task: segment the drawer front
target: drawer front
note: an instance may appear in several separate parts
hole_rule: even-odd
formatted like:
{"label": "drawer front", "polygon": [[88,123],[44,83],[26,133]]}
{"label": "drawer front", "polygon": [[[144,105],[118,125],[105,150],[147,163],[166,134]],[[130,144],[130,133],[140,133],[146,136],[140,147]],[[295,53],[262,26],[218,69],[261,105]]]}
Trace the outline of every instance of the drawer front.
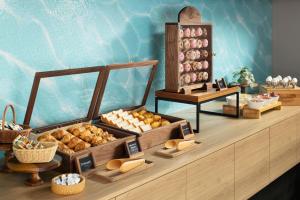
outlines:
{"label": "drawer front", "polygon": [[144,185],[143,185],[128,192],[117,197],[116,200],[139,200],[137,199],[146,200],[185,200],[186,198],[185,194],[186,192],[186,169],[185,167],[171,173],[161,177]]}
{"label": "drawer front", "polygon": [[297,118],[293,117],[271,127],[270,130],[270,176],[271,180],[273,180],[280,176],[291,168],[296,165],[297,161],[297,143],[296,139],[297,131]]}
{"label": "drawer front", "polygon": [[232,145],[209,155],[187,166],[187,200],[212,199],[220,199],[224,200],[229,199],[234,199],[234,146]]}
{"label": "drawer front", "polygon": [[265,129],[239,142],[235,143],[235,199],[246,199],[250,197],[257,192],[267,184],[269,180],[269,129]]}

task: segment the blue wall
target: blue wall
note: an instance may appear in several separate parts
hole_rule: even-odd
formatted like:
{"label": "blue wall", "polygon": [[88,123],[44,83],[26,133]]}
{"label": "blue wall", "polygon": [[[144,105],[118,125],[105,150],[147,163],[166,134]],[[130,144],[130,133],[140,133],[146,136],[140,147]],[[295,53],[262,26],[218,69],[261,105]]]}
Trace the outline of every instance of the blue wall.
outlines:
{"label": "blue wall", "polygon": [[[86,66],[102,65],[149,59],[158,59],[160,63],[158,72],[148,102],[149,107],[153,110],[154,98],[154,90],[164,88],[164,22],[176,22],[179,10],[185,6],[190,5],[197,7],[201,11],[204,22],[211,22],[214,28],[213,39],[215,51],[217,55],[214,60],[214,78],[225,76],[228,80],[232,80],[232,72],[238,68],[245,65],[253,68],[256,78],[261,82],[271,71],[271,61],[272,9],[271,0],[174,0],[63,0],[0,0],[0,81],[0,111],[6,103],[12,102],[16,105],[19,123],[23,121],[35,71],[41,71]],[[82,77],[73,77],[66,85],[63,81],[49,80],[43,85],[45,94],[39,94],[37,108],[34,112],[33,121],[34,125],[41,125],[71,118],[77,118],[84,115],[89,102],[86,97],[90,97],[90,92],[94,83]],[[106,95],[112,99],[104,99],[104,106],[139,103],[144,84],[137,84],[144,80],[146,75],[141,76],[141,72],[133,71],[128,71],[114,75],[119,81],[113,81]],[[163,104],[164,111],[172,112],[181,108],[173,104]],[[134,88],[135,95],[125,92],[131,88]],[[118,93],[121,97],[111,97]],[[65,93],[75,88],[73,92]]]}

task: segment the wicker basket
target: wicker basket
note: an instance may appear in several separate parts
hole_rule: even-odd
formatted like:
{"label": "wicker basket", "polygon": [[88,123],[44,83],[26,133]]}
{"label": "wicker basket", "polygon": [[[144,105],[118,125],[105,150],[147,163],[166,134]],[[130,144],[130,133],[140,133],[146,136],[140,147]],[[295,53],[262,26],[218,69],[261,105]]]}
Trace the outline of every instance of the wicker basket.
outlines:
{"label": "wicker basket", "polygon": [[2,120],[2,130],[0,130],[0,143],[12,143],[15,138],[19,135],[28,136],[30,133],[31,129],[25,129],[20,131],[10,130],[4,130],[4,126],[6,119],[6,115],[8,108],[11,108],[13,115],[13,121],[16,125],[16,117],[15,110],[13,106],[13,105],[10,104],[6,106],[5,109],[3,113]]}
{"label": "wicker basket", "polygon": [[80,193],[84,190],[85,186],[85,179],[81,174],[80,177],[81,181],[77,184],[71,185],[59,185],[54,182],[54,180],[58,177],[62,175],[60,175],[55,177],[54,177],[51,182],[51,189],[53,193],[60,195],[71,195]]}
{"label": "wicker basket", "polygon": [[14,147],[13,146],[13,151],[15,156],[19,162],[24,163],[44,163],[52,161],[54,157],[58,146],[57,143],[53,142],[42,142],[41,144],[45,146],[47,148],[41,149],[18,149]]}

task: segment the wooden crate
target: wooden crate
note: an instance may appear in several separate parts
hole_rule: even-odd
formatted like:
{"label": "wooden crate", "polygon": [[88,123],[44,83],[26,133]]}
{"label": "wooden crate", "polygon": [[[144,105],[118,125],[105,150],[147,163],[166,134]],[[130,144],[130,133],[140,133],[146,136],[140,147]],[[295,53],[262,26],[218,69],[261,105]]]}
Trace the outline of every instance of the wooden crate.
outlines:
{"label": "wooden crate", "polygon": [[[92,73],[96,72],[99,73],[93,93],[91,103],[88,111],[87,112],[87,117],[83,118],[42,127],[34,128],[33,132],[37,134],[50,133],[58,129],[66,129],[71,126],[78,125],[82,123],[90,123],[92,118],[97,98],[102,86],[101,84],[103,79],[105,75],[105,71],[103,67],[97,66],[99,67],[90,67],[74,69],[58,70],[54,71],[42,72],[37,72],[35,76],[30,97],[27,108],[24,121],[24,126],[29,126],[38,91],[41,80],[42,79],[57,77],[63,78],[63,76],[77,75],[80,74]],[[126,156],[125,145],[125,141],[136,137],[127,133],[123,131],[114,129],[97,124],[96,126],[105,130],[114,135],[118,139],[109,143],[88,148],[84,150],[70,154],[63,153],[58,150],[56,153],[62,157],[62,163],[59,171],[68,172],[75,172],[75,157],[86,154],[86,153],[93,152],[95,159],[96,165],[104,164],[105,162],[109,160]],[[54,110],[52,110],[58,114],[62,112]]]}
{"label": "wooden crate", "polygon": [[[201,18],[200,14],[196,8],[190,7],[184,7],[178,15],[178,23],[166,23],[165,28],[166,33],[165,34],[165,58],[165,82],[166,90],[170,92],[181,92],[185,94],[190,94],[192,90],[199,89],[206,90],[212,86],[212,76],[213,70],[212,55],[213,57],[212,48],[212,25],[208,24],[201,24]],[[208,42],[208,47],[201,47],[197,45],[197,47],[183,48],[181,47],[183,43],[192,40],[200,41],[207,40]],[[192,30],[193,29],[195,30],[200,27],[203,32],[201,36],[185,37],[180,37],[180,31],[188,29]],[[187,62],[191,65],[198,63],[204,64],[202,62],[208,62],[208,68],[205,69],[193,68],[189,71],[187,70],[181,71],[182,65],[188,65]],[[200,52],[200,57],[195,59],[187,58],[187,54],[191,52],[196,52],[196,51]],[[191,77],[195,77],[196,74],[197,79],[187,84],[184,80],[185,78],[193,80]],[[184,60],[180,61],[179,54],[183,53],[185,57]],[[208,73],[208,78],[206,79],[200,78],[204,73]]]}
{"label": "wooden crate", "polygon": [[152,112],[154,114],[160,115],[163,118],[171,122],[171,124],[166,126],[156,128],[145,132],[141,134],[136,133],[114,127],[105,123],[101,121],[101,113],[99,116],[99,111],[101,103],[106,86],[110,71],[113,70],[117,70],[127,68],[136,68],[148,66],[151,66],[152,68],[151,74],[149,78],[145,92],[143,97],[142,104],[140,105],[129,108],[122,108],[129,111],[136,110],[145,109],[145,106],[154,77],[157,68],[158,60],[149,60],[151,61],[138,62],[122,64],[116,64],[107,66],[105,74],[105,78],[102,83],[103,84],[102,91],[99,92],[99,96],[97,102],[95,106],[94,119],[96,124],[100,124],[106,126],[126,132],[132,135],[136,135],[139,142],[142,150],[145,150],[157,145],[161,144],[170,139],[176,138],[180,138],[180,130],[179,128],[181,123],[186,123],[186,120],[179,118],[175,117]]}
{"label": "wooden crate", "polygon": [[282,103],[283,106],[299,106],[300,104],[300,87],[292,88],[276,88],[265,86],[261,86],[260,90],[261,90],[262,93],[269,93],[273,92],[279,95],[280,97],[280,99],[279,99]]}
{"label": "wooden crate", "polygon": [[244,118],[253,119],[257,119],[261,118],[261,114],[267,111],[274,110],[281,110],[282,103],[280,101],[278,102],[272,103],[262,107],[259,109],[252,109],[247,106],[246,105],[243,109],[243,116]]}

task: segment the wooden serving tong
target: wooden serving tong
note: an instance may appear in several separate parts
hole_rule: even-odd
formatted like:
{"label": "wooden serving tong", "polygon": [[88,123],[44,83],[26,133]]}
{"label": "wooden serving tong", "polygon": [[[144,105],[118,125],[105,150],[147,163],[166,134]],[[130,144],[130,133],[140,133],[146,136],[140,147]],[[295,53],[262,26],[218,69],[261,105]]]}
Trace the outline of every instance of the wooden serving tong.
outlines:
{"label": "wooden serving tong", "polygon": [[164,147],[167,149],[170,149],[175,148],[179,151],[191,146],[195,143],[195,140],[191,140],[177,139],[172,139],[174,140],[169,140],[165,143]]}
{"label": "wooden serving tong", "polygon": [[111,170],[118,170],[122,173],[125,173],[131,170],[144,164],[146,160],[142,158],[140,159],[133,159],[127,158],[125,159],[118,159],[110,160],[106,165],[106,169]]}

